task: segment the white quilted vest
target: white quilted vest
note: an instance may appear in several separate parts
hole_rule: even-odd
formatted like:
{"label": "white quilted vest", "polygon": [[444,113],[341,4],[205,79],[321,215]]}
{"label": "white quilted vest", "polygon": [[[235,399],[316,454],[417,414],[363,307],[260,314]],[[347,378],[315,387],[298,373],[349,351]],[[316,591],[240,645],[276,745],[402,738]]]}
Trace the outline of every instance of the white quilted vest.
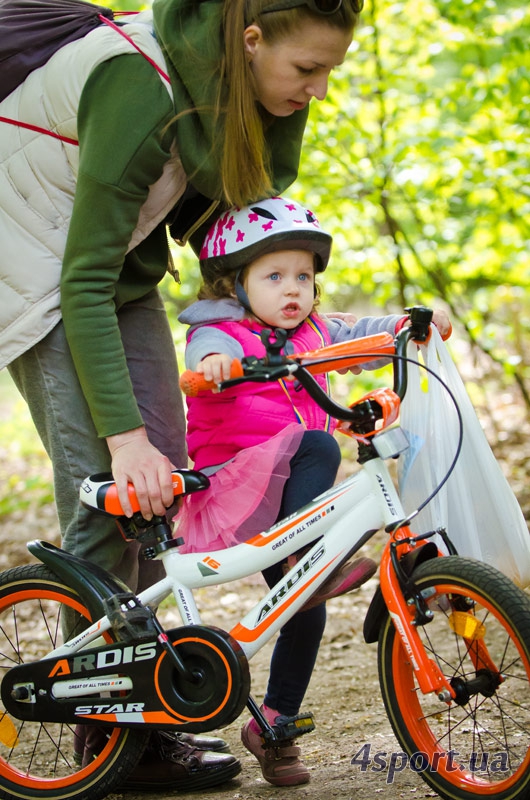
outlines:
{"label": "white quilted vest", "polygon": [[[0,368],[5,366],[47,334],[60,319],[59,286],[63,256],[75,192],[79,156],[77,146],[18,126],[0,122]],[[21,85],[0,103],[0,116],[20,120],[77,141],[77,111],[82,90],[92,70],[104,61],[117,55],[137,52],[131,43],[110,27],[104,25],[56,52],[44,66],[32,72]],[[165,166],[163,175],[151,188],[129,245],[129,251],[146,237],[167,214],[184,191],[186,179],[176,152]],[[148,11],[138,15],[123,27],[134,43],[166,73],[167,69],[161,50],[153,34],[152,13]],[[171,96],[171,85],[161,77]]]}

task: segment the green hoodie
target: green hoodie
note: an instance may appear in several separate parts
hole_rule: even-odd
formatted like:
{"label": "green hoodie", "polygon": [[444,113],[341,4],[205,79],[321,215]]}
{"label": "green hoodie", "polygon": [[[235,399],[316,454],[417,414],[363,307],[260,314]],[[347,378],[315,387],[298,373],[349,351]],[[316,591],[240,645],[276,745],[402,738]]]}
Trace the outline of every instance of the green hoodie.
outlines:
{"label": "green hoodie", "polygon": [[[85,85],[79,105],[78,130],[80,163],[74,205],[64,257],[61,286],[61,307],[65,328],[77,371],[98,432],[103,437],[140,427],[142,421],[130,382],[115,311],[125,302],[140,298],[153,289],[164,276],[168,262],[167,227],[162,224],[128,255],[126,250],[150,186],[160,177],[174,136],[182,163],[195,189],[213,200],[220,198],[219,161],[212,112],[217,90],[216,83],[223,45],[221,0],[155,0],[153,7],[155,33],[164,52],[174,94],[173,104],[157,72],[140,54],[117,56],[96,68]],[[307,109],[285,118],[277,118],[267,130],[275,190],[281,194],[296,178]],[[176,114],[197,107],[201,112],[184,115],[175,123]]]}

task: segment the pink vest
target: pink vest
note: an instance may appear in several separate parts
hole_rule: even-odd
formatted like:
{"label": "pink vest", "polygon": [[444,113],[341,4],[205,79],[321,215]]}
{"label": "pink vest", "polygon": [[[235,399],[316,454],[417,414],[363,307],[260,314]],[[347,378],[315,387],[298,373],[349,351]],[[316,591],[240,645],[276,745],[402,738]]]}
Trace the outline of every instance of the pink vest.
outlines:
{"label": "pink vest", "polygon": [[[234,387],[220,393],[202,392],[195,398],[188,398],[188,416],[187,439],[189,454],[197,470],[223,463],[234,457],[238,451],[264,442],[293,422],[298,422],[308,429],[334,430],[336,423],[309,396],[303,388],[292,380],[270,383],[249,383]],[[249,319],[238,322],[229,321],[210,325],[230,335],[241,344],[245,355],[264,356],[265,349],[258,335],[263,327]],[[295,353],[314,349],[331,343],[329,332],[324,322],[313,314],[290,338]],[[325,375],[316,376],[321,386],[327,391],[327,379]]]}

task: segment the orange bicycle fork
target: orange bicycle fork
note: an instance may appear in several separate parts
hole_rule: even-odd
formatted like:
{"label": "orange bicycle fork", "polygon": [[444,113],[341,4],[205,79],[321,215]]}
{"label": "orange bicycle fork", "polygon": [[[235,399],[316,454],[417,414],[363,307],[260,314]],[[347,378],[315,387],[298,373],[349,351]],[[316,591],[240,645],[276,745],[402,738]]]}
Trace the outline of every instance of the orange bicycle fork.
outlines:
{"label": "orange bicycle fork", "polygon": [[457,695],[437,664],[427,653],[418,632],[418,625],[427,623],[432,612],[428,610],[422,597],[411,595],[407,597],[395,567],[393,555],[400,548],[400,557],[420,547],[425,546],[424,542],[419,542],[407,526],[403,526],[390,535],[383,552],[380,567],[380,581],[381,591],[391,618],[412,666],[419,686],[423,694],[435,692],[441,700],[449,704]]}

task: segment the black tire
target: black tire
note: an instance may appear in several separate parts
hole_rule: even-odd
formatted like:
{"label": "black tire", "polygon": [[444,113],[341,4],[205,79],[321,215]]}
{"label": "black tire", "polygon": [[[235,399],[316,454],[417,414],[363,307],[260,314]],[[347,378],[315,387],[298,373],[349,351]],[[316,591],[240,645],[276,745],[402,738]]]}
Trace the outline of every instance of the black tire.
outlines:
{"label": "black tire", "polygon": [[[140,758],[148,739],[146,732],[122,728],[106,729],[106,735],[89,764],[84,767],[75,762],[74,744],[80,741],[79,735],[90,728],[57,723],[21,722],[0,708],[0,797],[9,800],[37,798],[55,800],[99,800],[118,787],[130,773]],[[80,631],[87,624],[80,619],[90,620],[89,613],[78,595],[43,565],[30,565],[12,569],[0,574],[0,679],[14,665],[41,658],[62,641],[62,628],[78,626]]]}
{"label": "black tire", "polygon": [[[421,564],[414,573],[414,580],[434,613],[433,620],[418,629],[428,653],[459,693],[459,702],[449,706],[434,694],[424,695],[418,687],[409,658],[389,616],[380,631],[378,657],[379,679],[386,710],[396,736],[412,767],[445,800],[469,800],[481,797],[491,800],[530,800],[530,598],[497,570],[481,562],[457,557],[443,557]],[[484,643],[499,672],[485,668],[475,667],[471,658]]]}

